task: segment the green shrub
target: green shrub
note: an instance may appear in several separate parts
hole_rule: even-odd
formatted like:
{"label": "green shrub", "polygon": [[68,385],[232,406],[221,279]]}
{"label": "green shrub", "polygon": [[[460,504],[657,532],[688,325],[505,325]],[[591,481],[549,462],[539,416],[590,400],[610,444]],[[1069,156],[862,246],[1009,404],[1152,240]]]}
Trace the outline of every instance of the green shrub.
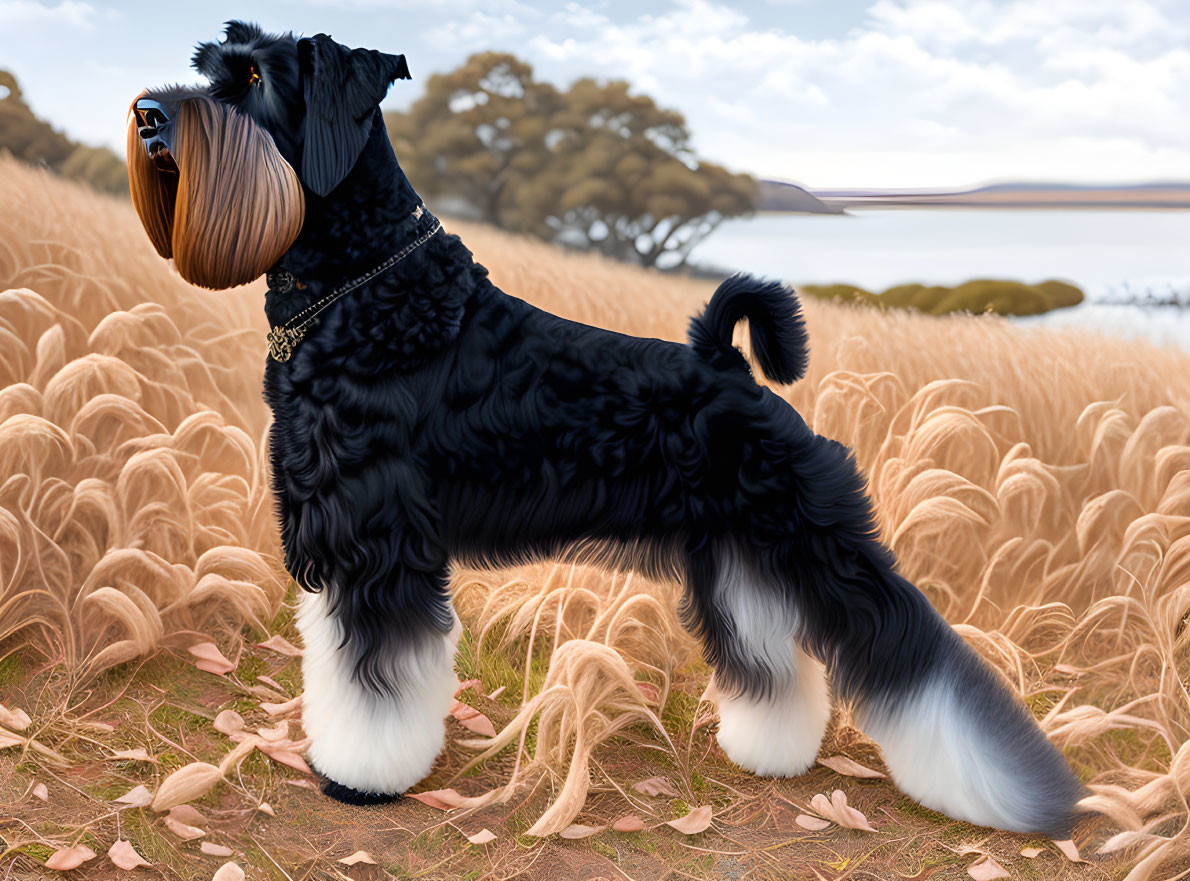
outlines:
{"label": "green shrub", "polygon": [[1080,289],[1066,282],[1049,280],[1032,285],[1010,280],[975,279],[953,287],[906,284],[891,287],[878,295],[851,284],[805,285],[798,288],[799,293],[821,299],[848,302],[858,302],[884,309],[896,308],[936,315],[966,312],[977,314],[988,312],[1004,315],[1035,315],[1059,308],[1074,306],[1083,301],[1084,295]]}

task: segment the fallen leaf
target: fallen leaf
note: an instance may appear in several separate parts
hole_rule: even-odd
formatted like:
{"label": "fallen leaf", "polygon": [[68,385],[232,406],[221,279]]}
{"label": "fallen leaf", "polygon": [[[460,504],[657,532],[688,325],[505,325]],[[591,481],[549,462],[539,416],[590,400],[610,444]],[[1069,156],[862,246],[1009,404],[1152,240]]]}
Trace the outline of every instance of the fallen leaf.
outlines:
{"label": "fallen leaf", "polygon": [[257,810],[275,818],[276,815],[274,810],[268,802],[262,802],[257,806]]}
{"label": "fallen leaf", "polygon": [[123,870],[132,870],[141,866],[150,866],[151,864],[140,855],[128,841],[118,839],[109,849],[107,855],[114,865]]}
{"label": "fallen leaf", "polygon": [[164,817],[164,823],[168,829],[183,840],[192,840],[204,836],[206,833],[203,829],[187,824],[176,819],[171,816]]}
{"label": "fallen leaf", "polygon": [[665,824],[687,835],[696,834],[701,832],[708,828],[712,820],[712,806],[705,805],[693,809],[683,817],[669,821]]}
{"label": "fallen leaf", "polygon": [[94,858],[97,854],[87,846],[80,844],[73,847],[56,850],[46,861],[45,867],[56,871],[67,871],[73,869]]}
{"label": "fallen leaf", "polygon": [[38,782],[32,788],[31,793],[33,796],[43,801],[48,801],[48,790],[46,786],[43,782]]}
{"label": "fallen leaf", "polygon": [[633,790],[647,795],[654,796],[663,795],[671,797],[677,797],[678,793],[666,779],[660,776],[656,776],[636,783],[632,785]]}
{"label": "fallen leaf", "polygon": [[269,686],[279,692],[284,693],[286,689],[274,679],[266,675],[257,675],[257,680]]}
{"label": "fallen leaf", "polygon": [[293,768],[307,774],[313,773],[305,760],[297,753],[288,747],[293,745],[288,743],[278,744],[271,744],[266,742],[258,744],[259,750],[275,761]]}
{"label": "fallen leaf", "polygon": [[262,702],[260,706],[269,716],[279,717],[291,715],[296,713],[300,710],[302,699],[300,695],[282,703]]}
{"label": "fallen leaf", "polygon": [[488,695],[489,699],[495,700],[506,690],[506,686],[502,685],[496,689]]}
{"label": "fallen leaf", "polygon": [[1086,862],[1081,857],[1077,848],[1072,840],[1056,841],[1055,839],[1054,843],[1065,856],[1072,862]]}
{"label": "fallen leaf", "polygon": [[173,807],[169,811],[169,816],[180,822],[198,826],[210,824],[208,818],[191,805],[186,804]]}
{"label": "fallen leaf", "polygon": [[875,832],[864,814],[848,804],[846,796],[841,790],[835,790],[829,799],[823,794],[815,795],[811,800],[811,807],[821,816],[843,827]]}
{"label": "fallen leaf", "polygon": [[239,865],[233,862],[229,862],[222,865],[215,873],[212,878],[212,881],[244,881],[245,877],[245,872]]}
{"label": "fallen leaf", "polygon": [[303,778],[292,778],[284,780],[283,782],[289,785],[301,788],[306,788],[314,791],[318,791],[318,786],[311,780]]}
{"label": "fallen leaf", "polygon": [[641,831],[646,828],[645,822],[638,816],[634,814],[630,814],[617,819],[612,825],[613,830],[619,832],[632,832]]}
{"label": "fallen leaf", "polygon": [[31,718],[25,711],[19,708],[8,709],[2,704],[0,704],[0,724],[14,731],[22,731],[31,724]]}
{"label": "fallen leaf", "polygon": [[801,827],[810,831],[820,831],[832,825],[828,820],[806,814],[800,814],[795,818],[795,822]]}
{"label": "fallen leaf", "polygon": [[200,843],[200,851],[207,855],[222,857],[232,856],[233,852],[232,849],[223,845],[207,841]]}
{"label": "fallen leaf", "polygon": [[189,802],[201,797],[211,790],[222,777],[219,768],[204,762],[193,762],[171,773],[161,784],[152,802],[152,808],[156,811],[165,811],[175,806]]}
{"label": "fallen leaf", "polygon": [[271,688],[260,685],[254,685],[247,688],[247,692],[263,701],[274,702],[280,702],[285,700],[285,695]]}
{"label": "fallen leaf", "polygon": [[497,838],[496,834],[486,828],[482,828],[479,832],[472,835],[466,835],[467,839],[473,844],[480,845],[489,843]]}
{"label": "fallen leaf", "polygon": [[857,778],[874,779],[882,779],[887,777],[884,773],[866,767],[845,756],[840,755],[817,760],[820,764],[840,774]]}
{"label": "fallen leaf", "polygon": [[223,675],[234,670],[237,666],[227,658],[213,642],[203,642],[192,646],[187,650],[199,660],[195,664],[199,669],[219,675]]}
{"label": "fallen leaf", "polygon": [[572,824],[559,832],[558,834],[562,839],[574,840],[586,838],[596,834],[604,830],[607,826],[590,826],[579,824]]}
{"label": "fallen leaf", "polygon": [[453,789],[443,789],[418,793],[411,793],[407,796],[429,806],[442,810],[449,810],[460,806],[466,798]]}
{"label": "fallen leaf", "polygon": [[266,742],[275,743],[289,738],[289,727],[287,721],[282,721],[270,728],[263,727],[257,728],[258,733]]}
{"label": "fallen leaf", "polygon": [[985,855],[966,868],[968,875],[975,881],[991,881],[995,879],[1010,878],[1009,873],[993,858]]}
{"label": "fallen leaf", "polygon": [[116,799],[115,802],[137,807],[143,807],[149,805],[153,799],[153,794],[143,785],[138,785],[124,795]]}
{"label": "fallen leaf", "polygon": [[488,717],[478,710],[460,702],[456,701],[451,710],[451,715],[469,730],[487,737],[495,737],[496,732],[492,723]]}
{"label": "fallen leaf", "polygon": [[213,723],[216,730],[224,734],[229,736],[244,730],[245,726],[245,721],[239,713],[231,709],[227,709],[220,712],[215,718]]}
{"label": "fallen leaf", "polygon": [[303,655],[303,650],[294,645],[283,637],[279,635],[275,635],[262,642],[256,644],[256,645],[280,654],[292,657],[299,657]]}
{"label": "fallen leaf", "polygon": [[136,761],[140,761],[152,763],[158,763],[157,759],[149,755],[146,749],[141,747],[131,749],[115,751],[111,757],[113,759]]}
{"label": "fallen leaf", "polygon": [[1021,855],[1028,859],[1032,859],[1044,852],[1044,848],[1032,847],[1025,847],[1020,852]]}
{"label": "fallen leaf", "polygon": [[361,850],[357,851],[346,857],[340,859],[336,862],[349,866],[355,865],[361,863],[372,865],[376,865],[375,861],[368,852]]}

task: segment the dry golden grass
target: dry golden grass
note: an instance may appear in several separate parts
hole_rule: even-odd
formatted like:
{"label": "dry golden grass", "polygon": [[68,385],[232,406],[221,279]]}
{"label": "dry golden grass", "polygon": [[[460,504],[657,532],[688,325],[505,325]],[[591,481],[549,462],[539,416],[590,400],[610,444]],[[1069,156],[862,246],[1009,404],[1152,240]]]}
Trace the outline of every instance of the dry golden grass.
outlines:
{"label": "dry golden grass", "polygon": [[[1096,792],[1093,802],[1126,837],[1131,881],[1186,868],[1190,739],[1190,355],[1137,342],[1026,329],[990,316],[935,318],[806,301],[813,358],[806,379],[782,391],[818,431],[851,445],[868,477],[883,531],[905,571],[973,644],[1006,673]],[[259,394],[264,329],[261,286],[214,295],[187,286],[154,254],[130,208],[4,160],[0,163],[0,420],[0,631],[6,651],[27,640],[84,673],[195,638],[194,631],[267,622],[280,605],[284,583],[261,443],[268,416]],[[677,587],[597,570],[545,564],[509,572],[458,571],[454,584],[469,672],[507,678],[518,708],[494,741],[472,743],[476,760],[505,761],[499,785],[473,804],[503,801],[533,782],[551,795],[524,827],[544,835],[567,827],[591,797],[628,788],[615,772],[615,745],[627,734],[668,756],[690,776],[690,746],[704,720],[690,700],[675,703],[677,677],[702,674],[695,648],[676,622]],[[568,254],[480,227],[451,223],[505,290],[561,315],[637,335],[679,340],[714,286]],[[834,744],[863,743],[840,717]]]}

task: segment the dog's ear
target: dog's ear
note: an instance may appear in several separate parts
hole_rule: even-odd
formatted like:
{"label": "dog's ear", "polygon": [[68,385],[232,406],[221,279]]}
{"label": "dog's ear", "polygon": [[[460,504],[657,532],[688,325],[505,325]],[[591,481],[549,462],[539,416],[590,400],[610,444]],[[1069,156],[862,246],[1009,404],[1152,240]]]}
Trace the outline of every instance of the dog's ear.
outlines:
{"label": "dog's ear", "polygon": [[325,196],[338,185],[353,167],[369,136],[374,109],[384,97],[393,80],[411,78],[404,56],[363,49],[352,50],[337,43],[324,33],[302,39],[298,43],[299,62],[304,80],[304,93],[306,105],[305,132],[302,162],[302,178],[307,187],[320,196]]}

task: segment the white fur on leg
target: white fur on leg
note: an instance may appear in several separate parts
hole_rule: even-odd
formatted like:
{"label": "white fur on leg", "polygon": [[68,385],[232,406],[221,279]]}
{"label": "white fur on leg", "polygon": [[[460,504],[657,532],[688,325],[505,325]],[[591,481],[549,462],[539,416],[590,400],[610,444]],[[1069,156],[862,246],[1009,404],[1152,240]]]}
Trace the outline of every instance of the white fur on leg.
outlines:
{"label": "white fur on leg", "polygon": [[400,670],[401,695],[381,695],[354,681],[349,653],[341,651],[342,631],[339,623],[327,610],[325,592],[303,594],[296,621],[305,645],[302,666],[304,680],[303,727],[312,741],[307,754],[313,766],[329,779],[362,792],[399,795],[427,776],[443,746],[445,723],[458,683],[452,667],[459,628],[457,624],[449,636],[429,639],[408,649],[391,663]]}
{"label": "white fur on leg", "polygon": [[815,761],[830,715],[830,698],[823,666],[795,647],[796,675],[775,686],[771,693],[763,698],[717,696],[720,719],[717,741],[728,757],[738,765],[759,775],[785,777],[797,776],[808,770]]}

